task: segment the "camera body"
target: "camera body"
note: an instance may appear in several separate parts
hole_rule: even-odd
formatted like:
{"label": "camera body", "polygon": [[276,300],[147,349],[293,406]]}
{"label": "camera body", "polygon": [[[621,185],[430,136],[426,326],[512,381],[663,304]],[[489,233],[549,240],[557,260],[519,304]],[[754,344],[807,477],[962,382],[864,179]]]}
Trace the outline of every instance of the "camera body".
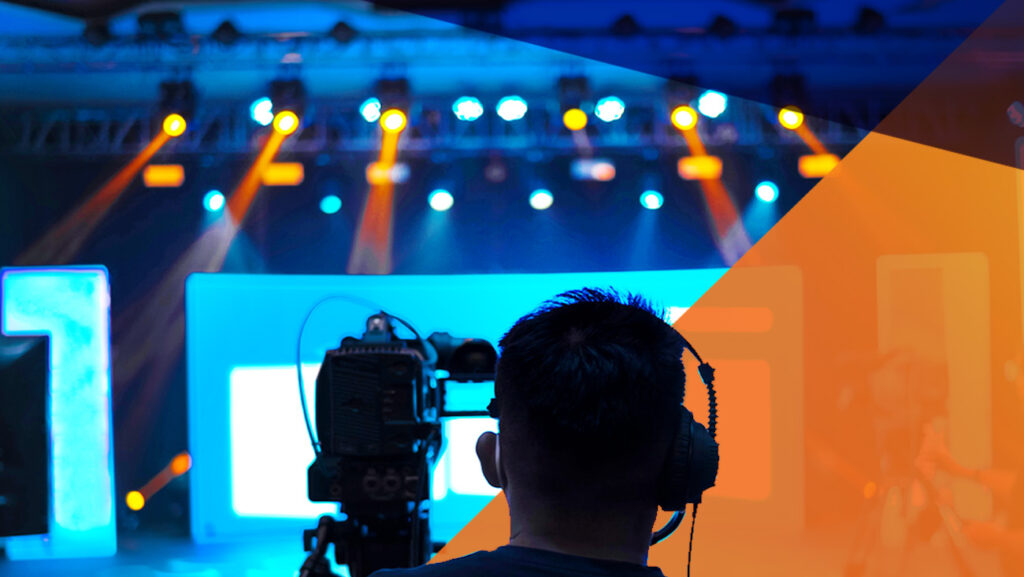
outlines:
{"label": "camera body", "polygon": [[441,417],[465,414],[444,412],[445,383],[450,380],[464,382],[493,380],[497,355],[493,345],[482,339],[456,339],[445,333],[434,333],[428,338],[398,339],[390,316],[381,312],[368,318],[363,338],[345,337],[338,348],[326,353],[316,381],[316,428],[320,449],[308,472],[308,497],[313,502],[338,502],[346,518],[331,528],[337,561],[364,575],[378,568],[418,565],[426,561],[431,551],[426,511],[420,505],[429,499],[429,476],[442,446]]}

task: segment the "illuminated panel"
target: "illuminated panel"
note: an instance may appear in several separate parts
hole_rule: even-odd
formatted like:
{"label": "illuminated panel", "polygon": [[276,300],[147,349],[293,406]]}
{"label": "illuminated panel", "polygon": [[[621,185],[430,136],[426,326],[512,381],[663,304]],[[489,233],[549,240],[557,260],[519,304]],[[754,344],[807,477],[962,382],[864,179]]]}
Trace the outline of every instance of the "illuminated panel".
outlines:
{"label": "illuminated panel", "polygon": [[839,160],[838,156],[831,154],[812,154],[799,157],[798,162],[798,170],[801,175],[806,178],[821,178],[827,175],[838,164]]}
{"label": "illuminated panel", "polygon": [[716,179],[720,177],[722,173],[722,162],[720,158],[716,156],[704,155],[698,156],[687,156],[679,159],[677,168],[679,176],[685,180],[695,180]]}
{"label": "illuminated panel", "polygon": [[447,421],[444,425],[444,437],[446,441],[446,467],[437,467],[436,477],[434,482],[435,492],[439,486],[445,487],[454,494],[495,496],[499,491],[488,484],[483,476],[475,448],[478,437],[486,431],[497,432],[497,422],[489,418],[461,418]]}
{"label": "illuminated panel", "polygon": [[[337,506],[329,503],[312,503],[307,497],[307,470],[313,459],[313,451],[310,445],[296,392],[296,375],[294,366],[274,366],[270,367],[239,367],[232,370],[229,378],[230,400],[231,506],[236,515],[247,517],[312,518],[337,511]],[[303,374],[307,386],[305,391],[311,419],[315,423],[315,382],[320,364],[303,364]]]}
{"label": "illuminated panel", "polygon": [[13,559],[110,556],[116,552],[116,536],[113,509],[113,466],[110,409],[111,401],[110,376],[109,289],[106,268],[5,268],[0,276],[3,333],[10,336],[46,335],[50,342],[50,365],[49,414],[52,476],[50,534],[10,538],[7,543],[7,556]]}
{"label": "illuminated panel", "polygon": [[185,171],[183,166],[179,164],[169,164],[163,165],[155,164],[151,164],[146,166],[143,172],[143,180],[146,187],[153,188],[174,188],[182,186],[185,178]]}
{"label": "illuminated panel", "polygon": [[263,185],[270,186],[296,186],[300,184],[304,181],[304,165],[299,162],[278,162],[276,163],[270,163],[263,172],[261,177]]}

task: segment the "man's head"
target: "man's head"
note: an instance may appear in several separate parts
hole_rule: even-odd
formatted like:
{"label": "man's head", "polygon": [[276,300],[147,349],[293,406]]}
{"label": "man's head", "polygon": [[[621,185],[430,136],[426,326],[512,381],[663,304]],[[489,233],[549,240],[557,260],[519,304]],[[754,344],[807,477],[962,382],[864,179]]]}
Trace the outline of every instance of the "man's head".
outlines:
{"label": "man's head", "polygon": [[491,483],[517,495],[551,506],[570,509],[589,506],[655,508],[658,482],[679,417],[678,409],[684,390],[683,339],[640,297],[593,289],[584,289],[561,294],[519,320],[500,341],[501,354],[496,371],[495,392],[500,414],[500,443],[486,433],[477,444],[485,476]]}

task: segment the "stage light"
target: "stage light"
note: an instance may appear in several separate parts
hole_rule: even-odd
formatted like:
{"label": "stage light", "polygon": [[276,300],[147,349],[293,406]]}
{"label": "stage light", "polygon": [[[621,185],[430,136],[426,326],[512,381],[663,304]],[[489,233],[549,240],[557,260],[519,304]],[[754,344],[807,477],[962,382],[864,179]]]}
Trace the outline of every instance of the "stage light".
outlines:
{"label": "stage light", "polygon": [[474,121],[480,117],[484,111],[482,104],[477,98],[468,96],[463,96],[454,101],[452,107],[452,111],[459,120],[466,121]]}
{"label": "stage light", "polygon": [[650,210],[656,210],[661,208],[663,204],[663,197],[659,192],[652,190],[647,190],[640,195],[640,202],[643,207]]}
{"label": "stage light", "polygon": [[722,173],[722,162],[721,158],[711,155],[698,155],[696,156],[685,156],[680,158],[677,164],[677,171],[680,177],[685,180],[708,180],[720,178]]}
{"label": "stage light", "polygon": [[342,208],[342,201],[337,195],[327,195],[322,198],[320,202],[320,209],[323,213],[328,215],[337,213]]}
{"label": "stage light", "polygon": [[273,105],[271,99],[267,97],[261,97],[253,102],[250,107],[250,113],[252,120],[263,126],[266,126],[272,123],[274,118],[273,109]]}
{"label": "stage light", "polygon": [[145,506],[145,497],[138,491],[131,491],[126,494],[125,501],[128,508],[133,511],[139,511]]}
{"label": "stage light", "polygon": [[683,105],[675,108],[671,114],[671,121],[674,126],[680,130],[689,130],[695,127],[698,119],[696,111],[691,106]]}
{"label": "stage light", "polygon": [[374,97],[366,99],[360,106],[359,111],[366,122],[373,123],[379,119],[381,115],[381,104],[380,100]]}
{"label": "stage light", "polygon": [[170,467],[172,474],[179,476],[187,472],[192,467],[192,461],[189,453],[183,452],[174,457],[171,462]]}
{"label": "stage light", "polygon": [[295,132],[299,125],[299,120],[297,115],[293,112],[289,110],[285,110],[276,114],[274,118],[273,125],[275,131],[283,135],[289,135]]}
{"label": "stage light", "polygon": [[179,114],[169,114],[164,119],[162,127],[164,132],[169,136],[174,137],[179,136],[185,132],[187,124],[184,118]]}
{"label": "stage light", "polygon": [[406,124],[406,116],[401,110],[395,109],[390,109],[382,114],[380,118],[380,123],[385,132],[395,133],[403,130]]}
{"label": "stage light", "polygon": [[223,209],[225,202],[225,196],[218,190],[211,190],[204,196],[203,205],[206,210],[210,212],[217,212]]}
{"label": "stage light", "polygon": [[767,203],[774,203],[777,199],[779,195],[779,190],[777,185],[771,181],[762,181],[755,186],[755,193],[758,199]]}
{"label": "stage light", "polygon": [[545,210],[551,207],[553,203],[553,195],[548,189],[537,189],[531,193],[529,200],[530,206],[536,210]]}
{"label": "stage light", "polygon": [[613,96],[609,96],[599,100],[595,107],[595,115],[601,120],[605,122],[611,122],[622,117],[625,110],[625,103],[620,99]]}
{"label": "stage light", "polygon": [[709,118],[716,118],[725,112],[728,102],[727,96],[723,93],[712,90],[707,90],[698,98],[698,109],[700,113]]}
{"label": "stage light", "polygon": [[804,115],[797,107],[789,106],[780,110],[778,117],[780,124],[785,128],[792,130],[799,128],[804,123]]}
{"label": "stage light", "polygon": [[572,131],[576,131],[581,130],[587,126],[587,115],[580,108],[572,108],[563,113],[563,122],[566,128]]}
{"label": "stage light", "polygon": [[430,193],[428,200],[430,206],[434,211],[443,212],[449,210],[454,205],[454,199],[452,195],[449,191],[442,189],[437,189]]}
{"label": "stage light", "polygon": [[500,99],[496,107],[496,111],[499,117],[509,122],[523,118],[528,110],[527,104],[525,100],[518,96],[513,95],[504,97]]}
{"label": "stage light", "polygon": [[804,178],[821,178],[825,176],[833,170],[839,162],[838,156],[828,153],[804,155],[798,158],[798,171]]}
{"label": "stage light", "polygon": [[149,164],[143,170],[143,181],[145,186],[149,188],[174,188],[182,186],[185,179],[185,171],[183,165],[177,164]]}

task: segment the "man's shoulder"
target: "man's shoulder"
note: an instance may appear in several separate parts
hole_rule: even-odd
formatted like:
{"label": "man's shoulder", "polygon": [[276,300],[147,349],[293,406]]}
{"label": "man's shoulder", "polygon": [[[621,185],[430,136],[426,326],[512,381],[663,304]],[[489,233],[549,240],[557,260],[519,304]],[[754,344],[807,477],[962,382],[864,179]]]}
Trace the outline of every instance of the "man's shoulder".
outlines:
{"label": "man's shoulder", "polygon": [[495,561],[495,551],[481,551],[472,554],[440,562],[423,565],[418,567],[402,569],[383,569],[372,573],[370,577],[457,577],[461,575],[477,575],[479,570],[486,568],[493,568]]}

